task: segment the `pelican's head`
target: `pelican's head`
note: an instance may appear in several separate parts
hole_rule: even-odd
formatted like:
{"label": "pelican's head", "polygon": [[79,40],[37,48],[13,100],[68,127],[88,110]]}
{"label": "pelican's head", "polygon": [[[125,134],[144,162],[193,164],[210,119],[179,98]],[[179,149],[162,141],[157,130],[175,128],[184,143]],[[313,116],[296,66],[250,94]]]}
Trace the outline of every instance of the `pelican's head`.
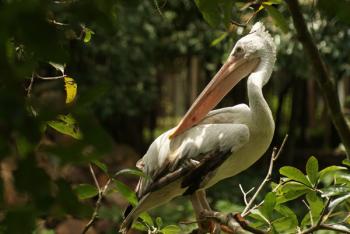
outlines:
{"label": "pelican's head", "polygon": [[180,134],[200,122],[227,94],[240,80],[254,72],[261,63],[270,63],[271,71],[275,59],[276,49],[273,41],[269,33],[265,29],[264,25],[258,21],[252,28],[249,34],[241,38],[235,45],[226,61],[221,68],[192,105],[186,114],[168,138],[171,138]]}
{"label": "pelican's head", "polygon": [[248,60],[249,59],[258,58],[262,59],[266,57],[270,57],[275,60],[276,52],[276,47],[270,34],[266,31],[264,26],[261,22],[257,22],[252,28],[250,32],[245,36],[238,40],[231,52],[230,56],[235,58],[235,60],[242,59]]}

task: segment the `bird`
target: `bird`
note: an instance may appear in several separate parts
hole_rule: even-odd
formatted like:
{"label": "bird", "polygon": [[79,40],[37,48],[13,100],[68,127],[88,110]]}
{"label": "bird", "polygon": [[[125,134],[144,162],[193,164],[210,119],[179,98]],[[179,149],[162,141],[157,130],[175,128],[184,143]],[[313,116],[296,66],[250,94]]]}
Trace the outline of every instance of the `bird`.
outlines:
{"label": "bird", "polygon": [[[262,88],[270,79],[276,59],[276,47],[272,38],[262,22],[257,22],[252,27],[249,33],[237,41],[227,59],[220,69],[194,102],[176,127],[167,131],[154,140],[145,154],[135,165],[146,175],[141,177],[136,187],[136,192],[139,202],[134,207],[130,205],[125,211],[123,223],[119,229],[121,233],[127,233],[138,216],[144,212],[164,204],[179,196],[189,195],[197,221],[204,209],[211,210],[205,194],[207,189],[223,179],[234,176],[250,167],[267,151],[273,138],[275,126],[272,113],[263,95]],[[247,91],[249,103],[213,110],[217,105],[237,83],[247,77]],[[204,225],[198,222],[200,233],[206,233]]]}

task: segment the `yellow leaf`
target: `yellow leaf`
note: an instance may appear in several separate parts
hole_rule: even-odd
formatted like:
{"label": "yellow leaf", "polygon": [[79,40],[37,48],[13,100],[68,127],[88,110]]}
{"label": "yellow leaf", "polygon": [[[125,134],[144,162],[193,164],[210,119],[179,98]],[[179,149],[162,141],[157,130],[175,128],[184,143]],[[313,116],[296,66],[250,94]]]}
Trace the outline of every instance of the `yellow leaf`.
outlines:
{"label": "yellow leaf", "polygon": [[67,104],[72,102],[75,99],[77,91],[77,85],[73,78],[69,77],[64,77],[65,86],[66,94],[66,102]]}

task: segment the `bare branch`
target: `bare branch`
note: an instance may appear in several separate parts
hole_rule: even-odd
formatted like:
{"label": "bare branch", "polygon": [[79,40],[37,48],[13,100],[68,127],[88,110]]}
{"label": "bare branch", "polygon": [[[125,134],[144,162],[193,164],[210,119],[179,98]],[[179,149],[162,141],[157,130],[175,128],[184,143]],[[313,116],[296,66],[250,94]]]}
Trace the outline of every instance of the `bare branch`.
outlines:
{"label": "bare branch", "polygon": [[252,209],[251,208],[256,198],[266,184],[270,181],[274,164],[274,163],[277,159],[281,153],[288,138],[288,134],[287,134],[284,139],[278,151],[276,147],[275,146],[272,153],[269,167],[268,172],[265,178],[256,191],[253,196],[250,200],[248,204],[243,211],[241,215],[244,217],[250,213]]}
{"label": "bare branch", "polygon": [[255,188],[254,187],[249,190],[246,192],[244,190],[241,184],[239,184],[239,187],[243,195],[244,201],[246,206],[247,204],[248,206],[247,195],[252,192]]}
{"label": "bare branch", "polygon": [[33,72],[30,80],[30,83],[26,90],[27,92],[27,97],[30,98],[31,96],[32,87],[34,82],[34,79],[35,77]]}
{"label": "bare branch", "polygon": [[97,187],[100,192],[101,190],[101,189],[95,174],[91,164],[89,164],[89,168],[94,181],[96,186]]}
{"label": "bare branch", "polygon": [[85,234],[91,227],[98,217],[98,213],[101,206],[102,199],[106,192],[112,180],[113,179],[109,178],[105,185],[101,188],[97,180],[94,172],[90,163],[89,168],[90,166],[90,171],[92,175],[96,185],[99,191],[98,194],[98,198],[95,204],[94,212],[93,213],[89,221],[85,226],[81,234]]}
{"label": "bare branch", "polygon": [[36,73],[37,74],[35,74],[37,78],[44,80],[53,80],[62,79],[67,76],[65,75],[56,76],[50,77],[46,77],[40,76],[40,75]]}

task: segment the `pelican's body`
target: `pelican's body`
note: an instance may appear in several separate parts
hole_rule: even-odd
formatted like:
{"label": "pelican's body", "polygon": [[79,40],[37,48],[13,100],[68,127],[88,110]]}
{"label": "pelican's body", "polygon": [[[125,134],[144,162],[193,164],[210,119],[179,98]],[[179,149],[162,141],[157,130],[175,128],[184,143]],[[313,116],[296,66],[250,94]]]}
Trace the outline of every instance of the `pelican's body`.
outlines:
{"label": "pelican's body", "polygon": [[[176,128],[164,133],[153,142],[144,157],[139,161],[137,166],[149,177],[141,178],[137,188],[137,193],[140,200],[138,205],[130,210],[122,226],[124,230],[128,229],[134,219],[142,212],[165,203],[178,196],[196,193],[205,189],[224,179],[235,175],[248,168],[264,154],[270,145],[274,131],[274,121],[269,107],[262,94],[262,88],[267,82],[271,74],[275,60],[275,49],[270,37],[262,25],[258,24],[253,27],[251,34],[241,39],[234,48],[229,59],[217,75],[199,97],[181,122]],[[236,83],[249,73],[247,84],[249,106],[243,104],[207,112],[217,104]],[[269,47],[260,49],[258,55],[252,59],[243,57],[250,53],[247,46],[253,43],[264,43],[260,47]],[[195,210],[209,208],[206,202],[204,198],[193,202]],[[247,59],[247,70],[235,64],[238,59]],[[244,45],[246,50],[243,55],[238,52],[238,48]],[[239,75],[238,81],[231,77],[231,72]],[[214,99],[210,96],[215,94],[221,97]]]}

